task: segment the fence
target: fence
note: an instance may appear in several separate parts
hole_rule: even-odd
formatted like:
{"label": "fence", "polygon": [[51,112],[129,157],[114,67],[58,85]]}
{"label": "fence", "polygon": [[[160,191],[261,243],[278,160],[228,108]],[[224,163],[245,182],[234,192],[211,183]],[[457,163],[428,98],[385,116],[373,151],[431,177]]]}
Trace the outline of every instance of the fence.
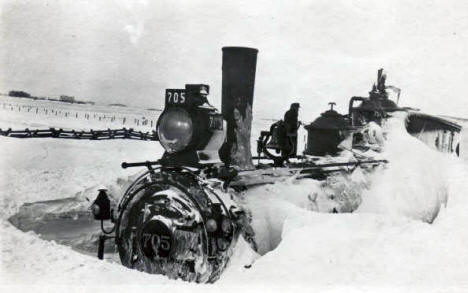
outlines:
{"label": "fence", "polygon": [[158,137],[156,131],[148,132],[136,131],[131,128],[129,129],[124,128],[120,129],[94,130],[86,131],[64,130],[60,128],[39,129],[31,130],[27,128],[23,130],[13,130],[10,128],[5,130],[0,129],[0,135],[9,137],[22,138],[43,138],[48,137],[66,139],[79,139],[98,140],[121,139],[148,140],[157,141]]}

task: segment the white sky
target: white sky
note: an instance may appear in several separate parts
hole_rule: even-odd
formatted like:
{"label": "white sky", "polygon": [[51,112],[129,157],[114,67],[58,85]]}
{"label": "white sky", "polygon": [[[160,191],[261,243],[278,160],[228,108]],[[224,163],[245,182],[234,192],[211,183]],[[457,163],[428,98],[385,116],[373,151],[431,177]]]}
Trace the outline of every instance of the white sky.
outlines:
{"label": "white sky", "polygon": [[303,120],[309,121],[326,108],[329,101],[337,101],[339,110],[345,114],[349,97],[356,95],[367,95],[375,78],[377,69],[384,66],[388,74],[388,83],[402,88],[401,104],[419,107],[429,112],[468,117],[468,32],[468,1],[252,1],[132,1],[128,0],[108,1],[87,1],[1,0],[0,76],[0,92],[7,92],[12,89],[25,90],[35,95],[56,96],[63,94],[73,95],[82,100],[93,100],[102,103],[116,102],[136,106],[161,107],[165,87],[183,87],[185,83],[206,83],[212,86],[211,99],[215,105],[220,105],[221,81],[221,46],[251,46],[259,49],[254,110],[272,116],[281,116],[292,101],[301,101]]}

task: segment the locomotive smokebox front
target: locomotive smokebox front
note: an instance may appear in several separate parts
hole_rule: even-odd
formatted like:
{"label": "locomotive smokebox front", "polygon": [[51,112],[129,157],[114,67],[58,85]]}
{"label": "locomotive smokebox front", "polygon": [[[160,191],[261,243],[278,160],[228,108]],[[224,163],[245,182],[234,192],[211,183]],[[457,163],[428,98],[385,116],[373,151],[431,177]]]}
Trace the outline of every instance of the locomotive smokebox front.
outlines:
{"label": "locomotive smokebox front", "polygon": [[230,258],[237,239],[241,231],[241,225],[244,221],[242,213],[236,214],[240,209],[230,198],[231,195],[221,190],[218,183],[207,181],[201,182],[197,176],[188,170],[168,169],[159,173],[151,174],[147,173],[133,184],[124,195],[119,205],[119,215],[116,231],[116,240],[122,264],[130,268],[154,274],[163,274],[172,279],[179,279],[198,282],[213,282],[218,279]]}

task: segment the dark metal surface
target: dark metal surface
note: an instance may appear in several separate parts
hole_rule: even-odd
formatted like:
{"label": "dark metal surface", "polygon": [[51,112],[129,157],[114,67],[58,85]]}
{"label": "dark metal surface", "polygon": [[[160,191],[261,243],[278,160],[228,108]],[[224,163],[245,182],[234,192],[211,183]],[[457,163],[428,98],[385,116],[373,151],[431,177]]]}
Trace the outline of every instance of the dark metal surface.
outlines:
{"label": "dark metal surface", "polygon": [[[152,175],[148,174],[136,180],[123,196],[118,206],[119,217],[117,223],[116,240],[122,264],[130,268],[155,274],[163,274],[172,279],[182,279],[187,281],[204,282],[213,282],[218,279],[232,253],[232,248],[243,228],[244,219],[231,211],[233,206],[227,207],[218,194],[221,190],[202,183],[198,177],[191,172],[178,169],[162,170]],[[215,231],[208,229],[207,224],[208,220],[217,222],[217,227]],[[229,229],[221,230],[223,218],[230,225]]]}
{"label": "dark metal surface", "polygon": [[223,47],[222,74],[222,113],[227,122],[227,141],[220,152],[221,159],[229,165],[235,166],[241,170],[253,169],[250,147],[250,137],[252,117],[252,110],[257,57],[258,49],[239,47]]}
{"label": "dark metal surface", "polygon": [[338,145],[348,136],[349,132],[355,128],[351,126],[350,121],[333,109],[334,103],[328,103],[331,105],[331,109],[324,112],[310,124],[303,127],[308,131],[307,142],[307,147],[304,153],[310,155],[320,156],[327,155],[335,155],[340,151]]}

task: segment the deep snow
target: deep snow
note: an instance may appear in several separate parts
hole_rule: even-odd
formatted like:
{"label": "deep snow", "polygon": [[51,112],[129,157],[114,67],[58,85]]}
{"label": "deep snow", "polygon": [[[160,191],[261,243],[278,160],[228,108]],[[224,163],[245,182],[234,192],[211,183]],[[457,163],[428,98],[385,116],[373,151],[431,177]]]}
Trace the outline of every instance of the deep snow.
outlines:
{"label": "deep snow", "polygon": [[[460,159],[433,151],[404,131],[401,119],[395,118],[387,124],[387,141],[383,156],[390,160],[389,166],[375,172],[370,183],[356,175],[353,181],[356,185],[343,187],[345,191],[360,190],[363,202],[357,212],[350,214],[330,214],[313,212],[319,209],[310,199],[317,192],[324,192],[314,180],[290,180],[252,189],[243,196],[253,215],[253,226],[260,244],[259,255],[255,254],[244,241],[239,242],[229,265],[219,281],[213,285],[198,285],[169,280],[165,276],[150,275],[130,270],[112,261],[100,261],[92,256],[80,253],[66,246],[42,239],[33,232],[23,233],[6,220],[16,213],[24,203],[65,198],[76,198],[83,206],[88,204],[85,198],[94,198],[97,186],[106,185],[115,197],[139,169],[120,169],[121,161],[137,161],[157,159],[163,151],[158,143],[134,141],[90,141],[47,139],[20,139],[0,137],[0,145],[1,251],[1,285],[41,291],[83,290],[92,286],[106,291],[173,290],[178,292],[258,290],[273,291],[285,289],[341,291],[464,291],[468,290],[468,238],[467,219],[468,158],[464,157]],[[2,127],[47,125],[54,126],[46,116],[31,116],[0,107]],[[67,127],[82,128],[97,127],[84,119],[70,119],[65,122]],[[253,137],[270,122],[254,120]],[[440,212],[433,224],[427,224],[437,212],[440,207]],[[466,134],[461,149],[468,141]],[[245,264],[253,264],[248,270]]]}

